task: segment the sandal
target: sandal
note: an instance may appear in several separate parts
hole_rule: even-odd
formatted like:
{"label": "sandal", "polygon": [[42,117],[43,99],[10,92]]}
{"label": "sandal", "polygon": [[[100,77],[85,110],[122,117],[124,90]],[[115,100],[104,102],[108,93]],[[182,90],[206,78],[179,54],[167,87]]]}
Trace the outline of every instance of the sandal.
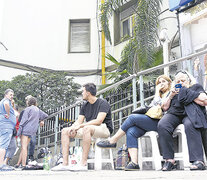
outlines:
{"label": "sandal", "polygon": [[190,170],[194,171],[192,170],[205,170],[206,169],[204,163],[201,161],[194,161],[191,166],[190,169]]}
{"label": "sandal", "polygon": [[162,171],[170,171],[174,169],[176,169],[176,164],[169,161],[166,161],[163,166],[162,169]]}

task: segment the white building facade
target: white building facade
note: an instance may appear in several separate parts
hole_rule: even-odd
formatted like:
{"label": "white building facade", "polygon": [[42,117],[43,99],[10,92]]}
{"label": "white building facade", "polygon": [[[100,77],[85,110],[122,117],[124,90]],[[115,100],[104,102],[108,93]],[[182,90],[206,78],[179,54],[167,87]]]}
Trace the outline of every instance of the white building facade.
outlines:
{"label": "white building facade", "polygon": [[[0,44],[0,59],[51,69],[56,70],[101,70],[101,29],[99,19],[98,19],[100,0],[14,0],[0,0],[0,40],[8,48],[8,52]],[[113,13],[113,15],[109,22],[112,40],[112,45],[106,40],[106,53],[108,52],[117,59],[120,60],[121,52],[127,41],[122,39],[127,35],[131,36],[134,13],[133,9],[131,8],[137,1],[132,0],[128,3],[126,3],[119,14]],[[162,13],[160,16],[161,23],[160,30],[161,31],[163,27],[167,29],[169,40],[173,38],[177,30],[177,20],[174,12],[165,11],[168,7],[168,0],[163,0]],[[99,86],[101,83],[101,75],[90,75],[92,76],[75,77],[75,81],[81,84],[88,82],[93,82]],[[24,71],[16,70],[0,66],[0,69],[2,73],[1,80],[5,79],[6,80],[15,75],[25,73]],[[179,48],[175,47],[174,52],[175,50],[176,57],[179,57]],[[106,67],[113,64],[107,60],[106,60]],[[8,72],[12,73],[10,76]]]}
{"label": "white building facade", "polygon": [[[0,47],[0,58],[11,61],[57,70],[84,70],[99,69],[101,68],[100,59],[100,40],[99,24],[97,18],[98,17],[97,13],[98,9],[97,0],[90,0],[86,1],[80,0],[14,0],[0,0],[1,5],[0,18],[0,41],[4,43],[8,50],[6,51]],[[76,78],[75,81],[82,84],[86,82],[95,82],[96,84],[100,84],[100,76],[95,76]]]}

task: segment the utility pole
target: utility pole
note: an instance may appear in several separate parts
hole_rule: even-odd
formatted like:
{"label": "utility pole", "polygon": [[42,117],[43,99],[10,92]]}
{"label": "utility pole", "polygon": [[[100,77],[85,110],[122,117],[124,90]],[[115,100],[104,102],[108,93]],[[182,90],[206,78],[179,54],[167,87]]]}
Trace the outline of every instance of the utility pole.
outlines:
{"label": "utility pole", "polygon": [[[102,84],[103,86],[106,82],[105,77],[105,34],[103,30],[101,32],[101,44],[102,52],[101,50],[102,54]],[[104,0],[101,0],[101,4],[104,4]]]}

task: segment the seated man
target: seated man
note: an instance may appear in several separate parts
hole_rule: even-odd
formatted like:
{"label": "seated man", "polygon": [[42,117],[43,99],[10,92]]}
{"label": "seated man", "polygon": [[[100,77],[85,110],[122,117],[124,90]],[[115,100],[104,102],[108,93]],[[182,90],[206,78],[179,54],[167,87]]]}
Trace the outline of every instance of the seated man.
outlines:
{"label": "seated man", "polygon": [[[110,106],[105,99],[97,98],[96,95],[96,85],[92,83],[88,83],[83,86],[82,97],[83,95],[83,100],[87,101],[82,107],[77,121],[70,127],[64,128],[62,131],[61,141],[62,145],[63,163],[51,169],[54,171],[72,170],[76,171],[87,170],[87,161],[88,155],[90,148],[91,142],[91,138],[105,138],[109,137],[113,130],[112,126],[111,111]],[[79,165],[76,165],[72,167],[68,166],[69,147],[69,143],[70,138],[76,138],[83,139],[83,146],[82,159]],[[86,122],[83,121],[86,120]]]}

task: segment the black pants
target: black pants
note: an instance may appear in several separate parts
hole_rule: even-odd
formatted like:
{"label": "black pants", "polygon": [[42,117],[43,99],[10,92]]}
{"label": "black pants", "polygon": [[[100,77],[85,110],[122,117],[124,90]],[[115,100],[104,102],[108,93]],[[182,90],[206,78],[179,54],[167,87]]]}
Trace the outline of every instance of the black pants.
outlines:
{"label": "black pants", "polygon": [[197,129],[193,127],[193,125],[190,120],[187,116],[183,117],[176,116],[171,114],[165,114],[158,124],[158,129],[159,139],[163,157],[165,159],[174,159],[173,139],[172,135],[175,129],[178,125],[182,123],[184,124],[188,147],[189,153],[189,158],[190,162],[199,161],[203,161],[203,153],[202,142],[201,133],[200,129]]}

